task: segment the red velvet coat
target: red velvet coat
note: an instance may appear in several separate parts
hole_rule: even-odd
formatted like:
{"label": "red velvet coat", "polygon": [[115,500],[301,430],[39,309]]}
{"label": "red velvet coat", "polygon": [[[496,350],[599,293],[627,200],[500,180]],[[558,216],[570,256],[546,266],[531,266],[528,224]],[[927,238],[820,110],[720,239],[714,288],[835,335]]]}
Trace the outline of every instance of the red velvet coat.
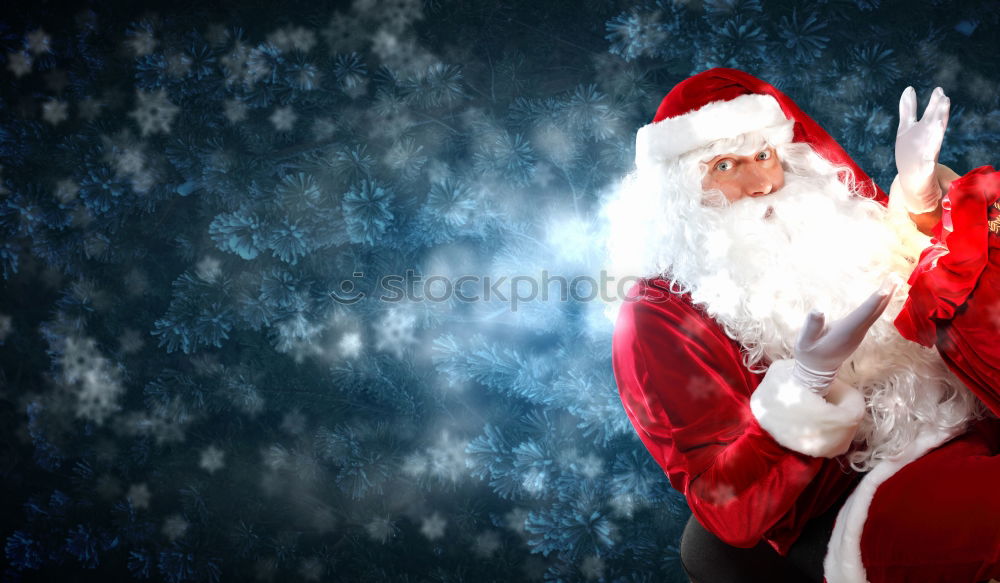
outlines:
{"label": "red velvet coat", "polygon": [[693,513],[706,528],[733,546],[750,547],[765,539],[783,555],[798,537],[807,521],[829,509],[859,478],[842,458],[813,457],[784,448],[752,416],[749,399],[764,375],[752,373],[744,366],[740,346],[726,335],[718,324],[690,302],[689,297],[670,293],[664,279],[642,280],[630,293],[619,314],[613,338],[613,366],[623,406],[642,441],[664,471],[673,487],[684,494]]}

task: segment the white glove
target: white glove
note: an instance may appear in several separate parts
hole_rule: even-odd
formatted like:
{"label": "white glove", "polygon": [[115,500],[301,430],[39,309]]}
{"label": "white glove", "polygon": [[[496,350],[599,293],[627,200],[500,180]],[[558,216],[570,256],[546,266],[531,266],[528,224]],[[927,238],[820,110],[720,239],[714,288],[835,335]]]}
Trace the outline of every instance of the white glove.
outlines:
{"label": "white glove", "polygon": [[898,284],[898,280],[892,278],[887,282],[856,309],[846,316],[825,326],[825,317],[823,313],[816,310],[810,312],[796,342],[792,377],[801,384],[818,394],[825,397],[838,370],[847,358],[857,349],[870,327],[881,315],[889,303]]}
{"label": "white glove", "polygon": [[936,166],[949,116],[950,101],[940,87],[934,89],[920,122],[915,119],[917,106],[915,91],[912,87],[907,87],[902,94],[899,105],[900,118],[895,145],[895,158],[905,206],[910,213],[920,214],[934,211],[943,195],[935,175]]}

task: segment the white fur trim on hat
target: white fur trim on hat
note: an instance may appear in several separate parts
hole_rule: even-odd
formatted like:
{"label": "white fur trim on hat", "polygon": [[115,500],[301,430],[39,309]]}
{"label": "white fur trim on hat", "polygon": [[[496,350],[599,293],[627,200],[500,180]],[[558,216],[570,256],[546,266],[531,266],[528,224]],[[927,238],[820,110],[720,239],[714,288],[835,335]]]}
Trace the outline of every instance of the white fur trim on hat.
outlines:
{"label": "white fur trim on hat", "polygon": [[793,359],[781,359],[772,363],[750,400],[752,413],[762,427],[782,446],[810,456],[831,458],[845,453],[851,444],[865,411],[864,399],[861,393],[849,385],[835,378],[825,399],[795,380],[792,375]]}
{"label": "white fur trim on hat", "polygon": [[787,119],[776,99],[769,95],[759,94],[746,94],[727,101],[722,100],[709,103],[694,111],[646,125],[638,130],[636,137],[636,166],[641,167],[664,162],[719,139],[735,137],[745,133],[773,129],[772,136],[780,143],[790,142],[793,135],[792,122]]}

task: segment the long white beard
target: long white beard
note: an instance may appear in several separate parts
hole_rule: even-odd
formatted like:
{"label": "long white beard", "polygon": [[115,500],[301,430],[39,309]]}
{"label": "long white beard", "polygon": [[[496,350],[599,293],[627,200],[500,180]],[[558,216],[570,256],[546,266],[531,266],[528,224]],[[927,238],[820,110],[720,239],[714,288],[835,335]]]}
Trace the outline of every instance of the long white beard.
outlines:
{"label": "long white beard", "polygon": [[[702,306],[746,351],[746,364],[763,369],[772,360],[792,357],[795,341],[809,311],[815,308],[825,312],[828,322],[844,316],[871,295],[892,273],[906,281],[925,241],[908,220],[897,221],[878,203],[852,195],[835,176],[817,179],[787,174],[785,186],[775,194],[753,199],[743,199],[726,208],[705,208],[700,220],[682,225],[688,235],[676,239],[690,242],[690,260],[673,264],[672,279],[687,288],[694,303]],[[900,289],[880,319],[873,325],[862,344],[838,372],[839,378],[860,389],[866,396],[868,411],[858,436],[866,442],[850,459],[858,469],[868,469],[877,461],[899,452],[925,423],[946,427],[961,426],[980,411],[976,400],[947,369],[937,352],[903,339],[892,325],[906,298],[906,289]]]}

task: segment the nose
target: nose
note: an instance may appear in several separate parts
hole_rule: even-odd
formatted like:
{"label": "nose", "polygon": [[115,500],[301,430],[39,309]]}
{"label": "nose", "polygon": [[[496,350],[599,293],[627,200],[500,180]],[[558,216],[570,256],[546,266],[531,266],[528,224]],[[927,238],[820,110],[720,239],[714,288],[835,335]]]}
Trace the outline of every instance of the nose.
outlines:
{"label": "nose", "polygon": [[763,170],[752,169],[748,171],[745,183],[746,195],[752,197],[760,197],[770,194],[773,190],[774,185],[772,180]]}

